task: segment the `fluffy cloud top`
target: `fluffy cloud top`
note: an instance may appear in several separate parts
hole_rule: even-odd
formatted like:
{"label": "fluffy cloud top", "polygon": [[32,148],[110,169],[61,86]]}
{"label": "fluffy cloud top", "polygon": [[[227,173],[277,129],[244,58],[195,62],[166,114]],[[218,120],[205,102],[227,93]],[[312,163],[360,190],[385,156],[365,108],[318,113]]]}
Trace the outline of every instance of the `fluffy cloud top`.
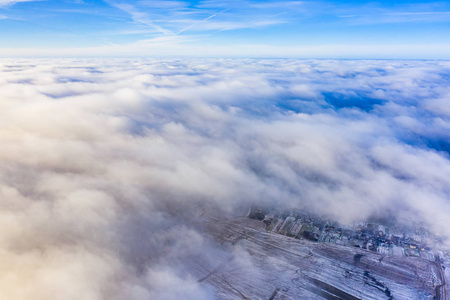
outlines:
{"label": "fluffy cloud top", "polygon": [[450,63],[417,61],[188,60],[4,60],[0,61],[0,266],[0,299],[214,299],[214,289],[198,282],[181,262],[195,254],[213,260],[217,252],[213,242],[190,225],[205,209],[210,208],[226,213],[242,213],[251,204],[270,204],[285,207],[307,208],[348,223],[361,218],[395,216],[401,220],[421,222],[437,233],[449,237],[450,196]]}

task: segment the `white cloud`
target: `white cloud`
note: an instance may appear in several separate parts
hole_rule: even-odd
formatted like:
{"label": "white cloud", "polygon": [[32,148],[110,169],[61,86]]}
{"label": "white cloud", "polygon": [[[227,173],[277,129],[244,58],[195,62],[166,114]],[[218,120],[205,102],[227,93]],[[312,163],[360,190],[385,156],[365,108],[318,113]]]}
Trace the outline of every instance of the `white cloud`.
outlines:
{"label": "white cloud", "polygon": [[[214,289],[205,283],[199,284],[193,270],[193,258],[200,256],[210,263],[206,269],[217,264],[216,256],[226,256],[207,236],[193,228],[192,221],[207,207],[214,207],[218,212],[239,213],[251,203],[276,203],[282,207],[307,207],[346,222],[373,215],[392,215],[408,221],[420,220],[434,231],[448,237],[450,169],[450,122],[446,111],[441,109],[449,93],[448,83],[449,63],[436,61],[389,61],[281,60],[111,59],[4,59],[0,61],[0,199],[0,264],[6,272],[0,273],[0,299],[181,299],[215,299]],[[236,252],[236,263],[250,264]]]}
{"label": "white cloud", "polygon": [[0,7],[3,6],[13,5],[14,4],[23,2],[27,2],[42,1],[46,1],[44,0],[0,0]]}

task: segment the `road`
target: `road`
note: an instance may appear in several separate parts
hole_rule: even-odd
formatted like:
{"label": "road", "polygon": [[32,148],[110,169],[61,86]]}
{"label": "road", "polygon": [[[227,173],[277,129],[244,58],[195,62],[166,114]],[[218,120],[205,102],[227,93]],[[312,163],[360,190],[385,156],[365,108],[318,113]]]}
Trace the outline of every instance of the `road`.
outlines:
{"label": "road", "polygon": [[435,288],[435,299],[438,300],[446,300],[447,298],[446,286],[445,273],[442,266],[441,261],[438,255],[435,255],[435,264],[441,280],[441,284],[437,285]]}

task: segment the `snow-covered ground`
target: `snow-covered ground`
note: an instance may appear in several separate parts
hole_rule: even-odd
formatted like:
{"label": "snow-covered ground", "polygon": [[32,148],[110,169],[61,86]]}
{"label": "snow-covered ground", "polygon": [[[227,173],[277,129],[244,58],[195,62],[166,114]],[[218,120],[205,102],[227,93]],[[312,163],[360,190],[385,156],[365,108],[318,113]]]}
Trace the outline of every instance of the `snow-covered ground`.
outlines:
{"label": "snow-covered ground", "polygon": [[414,257],[389,257],[370,251],[330,244],[325,244],[296,239],[265,231],[262,222],[245,218],[231,219],[221,219],[210,217],[204,217],[198,226],[213,237],[223,251],[221,259],[212,263],[206,261],[201,257],[194,258],[188,263],[192,265],[191,270],[202,284],[215,286],[218,299],[410,299],[433,299],[435,285],[441,283],[435,266],[432,262]]}

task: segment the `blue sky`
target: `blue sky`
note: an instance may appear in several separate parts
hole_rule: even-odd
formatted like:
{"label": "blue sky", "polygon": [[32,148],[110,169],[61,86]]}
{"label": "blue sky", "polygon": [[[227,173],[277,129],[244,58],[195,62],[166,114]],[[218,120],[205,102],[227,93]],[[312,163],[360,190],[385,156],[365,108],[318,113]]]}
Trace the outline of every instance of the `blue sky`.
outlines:
{"label": "blue sky", "polygon": [[402,1],[280,1],[233,0],[225,1],[209,0],[203,1],[101,0],[22,0],[16,1],[0,0],[0,56],[212,56],[274,57],[363,58],[450,58],[450,2]]}

